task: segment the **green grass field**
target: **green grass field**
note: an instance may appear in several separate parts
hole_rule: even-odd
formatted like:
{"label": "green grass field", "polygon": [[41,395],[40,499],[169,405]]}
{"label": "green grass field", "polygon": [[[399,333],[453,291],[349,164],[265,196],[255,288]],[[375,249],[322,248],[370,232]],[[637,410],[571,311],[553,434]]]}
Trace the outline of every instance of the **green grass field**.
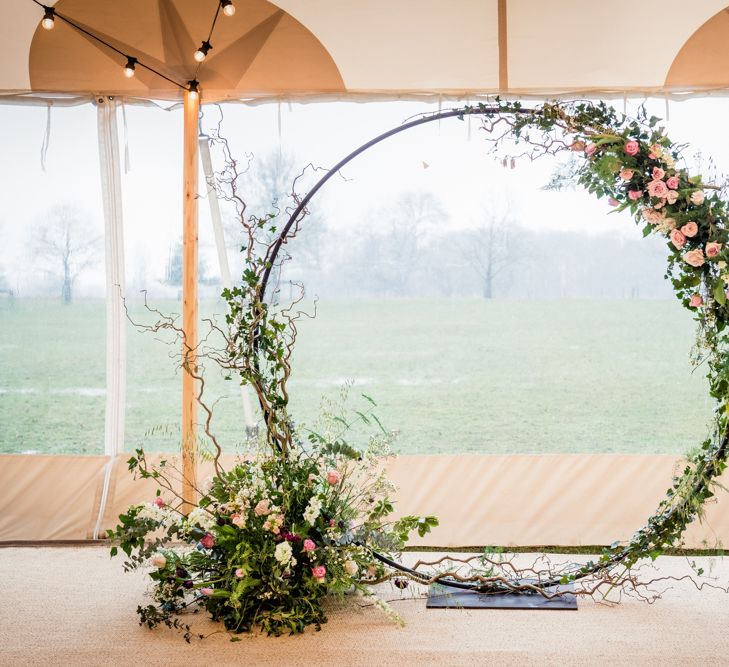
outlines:
{"label": "green grass field", "polygon": [[[682,453],[704,438],[713,405],[707,397],[703,368],[692,373],[688,355],[694,339],[694,322],[674,301],[625,301],[395,300],[321,301],[316,321],[302,323],[291,385],[292,413],[298,422],[310,422],[316,416],[323,393],[334,397],[344,381],[353,380],[352,399],[364,391],[378,402],[378,415],[386,426],[400,431],[398,450],[404,453],[494,453],[595,452]],[[105,362],[104,302],[84,299],[66,307],[54,301],[20,300],[0,303],[0,452],[99,453],[103,449]],[[176,351],[149,334],[140,334],[129,326],[127,448],[144,444],[150,449],[175,449],[179,439],[180,375],[169,355]],[[242,441],[243,423],[240,393],[236,385],[211,376],[211,392],[218,397],[215,428],[230,450]],[[208,314],[222,307],[209,301],[202,309]],[[175,302],[158,302],[161,310],[176,310]],[[132,306],[134,317],[141,317],[140,305]]]}

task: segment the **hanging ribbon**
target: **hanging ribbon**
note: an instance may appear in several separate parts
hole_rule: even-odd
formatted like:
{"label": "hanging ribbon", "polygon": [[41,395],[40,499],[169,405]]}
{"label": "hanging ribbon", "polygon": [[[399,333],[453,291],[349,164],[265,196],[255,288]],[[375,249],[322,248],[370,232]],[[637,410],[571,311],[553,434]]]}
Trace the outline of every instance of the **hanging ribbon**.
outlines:
{"label": "hanging ribbon", "polygon": [[46,173],[46,158],[50,140],[51,124],[51,112],[52,102],[48,102],[47,107],[46,127],[41,149],[40,159],[42,171]]}
{"label": "hanging ribbon", "polygon": [[125,104],[122,99],[121,104],[121,108],[123,124],[124,136],[124,173],[127,174],[131,171],[131,167],[129,147],[128,136],[128,130]]}

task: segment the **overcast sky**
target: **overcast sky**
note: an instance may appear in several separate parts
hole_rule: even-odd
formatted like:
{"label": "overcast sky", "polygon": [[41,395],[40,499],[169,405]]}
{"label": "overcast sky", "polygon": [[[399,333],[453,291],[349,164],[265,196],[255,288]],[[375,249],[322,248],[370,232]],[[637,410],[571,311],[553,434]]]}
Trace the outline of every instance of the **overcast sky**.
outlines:
{"label": "overcast sky", "polygon": [[[608,206],[580,191],[546,192],[540,190],[554,168],[554,162],[519,163],[514,170],[504,169],[487,150],[477,118],[468,122],[449,119],[407,132],[369,151],[346,169],[347,180],[334,179],[317,203],[332,228],[374,223],[371,213],[405,191],[428,190],[442,201],[455,227],[473,224],[488,199],[507,197],[514,205],[520,224],[534,227],[636,237],[640,234],[627,216],[607,215]],[[53,108],[45,172],[41,167],[41,151],[47,123],[46,108],[0,106],[0,179],[3,203],[0,213],[0,261],[10,273],[26,270],[33,262],[27,246],[28,231],[57,203],[77,204],[102,231],[95,107]],[[343,103],[247,106],[225,105],[223,130],[237,155],[260,155],[279,150],[292,154],[301,166],[309,162],[328,167],[366,140],[417,113],[438,108],[432,104],[393,102],[364,104]],[[164,266],[171,243],[179,237],[181,226],[181,110],[126,106],[127,130],[120,119],[120,139],[128,148],[130,171],[123,177],[127,271],[133,273],[140,264]],[[729,111],[728,99],[715,98],[671,102],[668,109],[664,100],[649,100],[649,111],[664,118],[673,141],[690,143],[689,155],[700,150],[724,171],[729,171],[729,135],[724,128]],[[201,207],[201,235],[203,244],[210,243],[210,226],[204,201]],[[218,107],[204,107],[203,126],[219,118]],[[102,281],[101,271],[87,281]],[[628,102],[627,112],[635,111],[635,103]]]}

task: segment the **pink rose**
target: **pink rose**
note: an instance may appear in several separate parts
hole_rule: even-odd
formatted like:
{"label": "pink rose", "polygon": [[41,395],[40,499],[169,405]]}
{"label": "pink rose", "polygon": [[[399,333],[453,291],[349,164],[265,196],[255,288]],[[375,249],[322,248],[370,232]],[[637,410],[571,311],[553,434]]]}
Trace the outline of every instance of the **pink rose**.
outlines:
{"label": "pink rose", "polygon": [[632,201],[636,201],[642,198],[643,194],[643,192],[639,190],[629,190],[628,192],[628,196]]}
{"label": "pink rose", "polygon": [[689,221],[681,227],[681,232],[688,238],[693,238],[698,232],[698,227],[696,223],[692,221]]}
{"label": "pink rose", "polygon": [[624,168],[619,172],[619,177],[624,181],[629,181],[633,178],[634,174],[634,171],[630,169]]}
{"label": "pink rose", "polygon": [[235,513],[230,516],[231,523],[237,527],[242,528],[245,524],[245,519],[240,513]]}
{"label": "pink rose", "polygon": [[592,143],[589,143],[585,148],[585,153],[588,157],[593,155],[596,152],[597,148],[596,144]]}
{"label": "pink rose", "polygon": [[334,486],[338,484],[341,480],[341,476],[339,472],[335,470],[329,470],[327,473],[327,480],[330,485]]}
{"label": "pink rose", "polygon": [[653,180],[648,184],[647,188],[649,195],[653,197],[664,198],[668,195],[668,189],[665,183],[661,180]]}
{"label": "pink rose", "polygon": [[700,307],[703,303],[703,298],[698,294],[694,294],[691,298],[689,304],[690,307],[695,308]]}
{"label": "pink rose", "polygon": [[321,565],[312,568],[312,574],[320,583],[323,582],[326,575],[326,568]]}
{"label": "pink rose", "polygon": [[257,516],[262,516],[266,515],[270,513],[270,502],[268,499],[264,499],[260,501],[255,505],[254,511]]}
{"label": "pink rose", "polygon": [[676,176],[672,176],[672,177],[667,178],[666,183],[669,188],[674,190],[678,189],[679,185],[679,178]]}
{"label": "pink rose", "polygon": [[611,196],[608,200],[608,204],[612,207],[616,207],[618,206],[620,202],[614,198],[612,197]]}
{"label": "pink rose", "polygon": [[705,199],[705,196],[703,192],[699,190],[692,192],[690,198],[691,202],[695,205],[702,205]]}
{"label": "pink rose", "polygon": [[687,252],[682,258],[690,265],[698,268],[704,264],[704,255],[702,249],[697,249]]}
{"label": "pink rose", "polygon": [[670,234],[670,239],[675,248],[679,249],[679,250],[683,248],[686,242],[686,238],[684,234],[680,231],[676,229],[673,229]]}
{"label": "pink rose", "polygon": [[652,171],[652,178],[655,180],[659,180],[663,179],[665,175],[665,171],[659,167],[654,167]]}
{"label": "pink rose", "polygon": [[164,501],[160,496],[156,496],[153,502],[159,508],[160,508],[164,507],[166,503]]}
{"label": "pink rose", "polygon": [[631,140],[625,143],[624,150],[628,155],[635,156],[639,152],[640,148],[638,142],[634,140]]}
{"label": "pink rose", "polygon": [[245,571],[241,568],[237,568],[235,571],[235,575],[237,578],[241,578],[245,577]]}
{"label": "pink rose", "polygon": [[208,532],[201,538],[200,543],[205,549],[209,549],[213,548],[215,544],[215,540],[212,534]]}
{"label": "pink rose", "polygon": [[311,552],[316,550],[316,546],[314,542],[310,539],[308,539],[308,538],[304,540],[303,545],[303,550],[306,552]]}
{"label": "pink rose", "polygon": [[707,243],[705,251],[707,257],[712,258],[716,257],[719,253],[721,249],[722,244],[715,242]]}
{"label": "pink rose", "polygon": [[666,197],[667,202],[672,205],[675,204],[678,199],[678,193],[674,190],[669,190]]}
{"label": "pink rose", "polygon": [[214,591],[213,590],[213,589],[209,587],[205,587],[200,589],[201,594],[205,596],[212,596]]}

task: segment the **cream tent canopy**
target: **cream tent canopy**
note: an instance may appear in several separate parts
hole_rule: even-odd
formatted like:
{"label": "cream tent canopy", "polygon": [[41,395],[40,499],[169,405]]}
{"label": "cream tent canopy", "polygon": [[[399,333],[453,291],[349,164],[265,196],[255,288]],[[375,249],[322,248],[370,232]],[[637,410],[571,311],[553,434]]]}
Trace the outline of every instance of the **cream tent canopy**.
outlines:
{"label": "cream tent canopy", "polygon": [[[147,63],[181,84],[199,78],[206,101],[329,96],[393,97],[414,94],[465,96],[497,92],[526,95],[625,94],[705,92],[725,89],[729,83],[729,11],[724,0],[696,0],[684,3],[667,3],[661,0],[616,0],[608,5],[571,0],[536,1],[532,0],[374,0],[363,2],[348,0],[236,0],[236,15],[219,20],[211,40],[213,48],[196,77],[192,52],[207,36],[218,0],[45,0],[58,11],[126,53]],[[0,40],[5,54],[0,64],[1,94],[58,93],[123,95],[128,98],[180,100],[182,90],[159,77],[141,70],[131,81],[122,77],[123,57],[60,21],[53,31],[38,27],[44,9],[32,0],[4,0],[0,9]]]}

